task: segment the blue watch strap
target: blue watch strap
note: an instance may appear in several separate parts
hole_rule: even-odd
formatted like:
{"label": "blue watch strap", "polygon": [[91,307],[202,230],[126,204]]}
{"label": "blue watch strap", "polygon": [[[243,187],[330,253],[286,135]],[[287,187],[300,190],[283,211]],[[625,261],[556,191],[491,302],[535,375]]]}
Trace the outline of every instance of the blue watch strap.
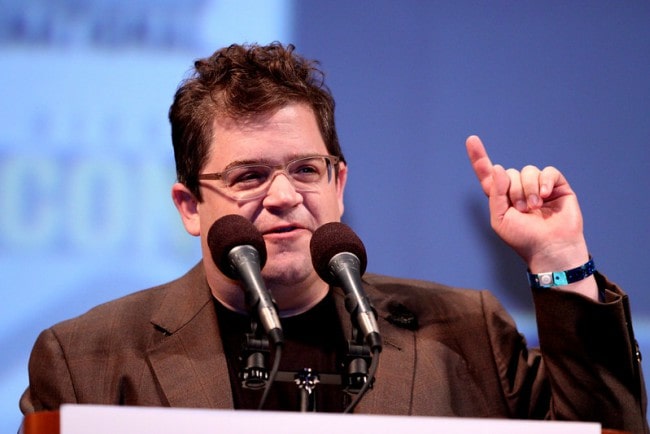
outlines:
{"label": "blue watch strap", "polygon": [[566,285],[580,281],[592,275],[596,271],[593,259],[591,257],[588,262],[579,267],[564,271],[533,274],[529,272],[527,273],[530,286],[535,289],[549,288],[553,287]]}

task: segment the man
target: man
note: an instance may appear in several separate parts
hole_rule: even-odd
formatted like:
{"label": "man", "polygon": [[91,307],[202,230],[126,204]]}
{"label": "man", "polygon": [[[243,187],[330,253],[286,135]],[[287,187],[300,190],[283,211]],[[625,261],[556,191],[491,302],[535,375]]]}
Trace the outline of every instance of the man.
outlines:
{"label": "man", "polygon": [[[340,288],[332,288],[318,277],[312,266],[309,247],[312,234],[325,223],[340,221],[344,211],[343,195],[349,172],[335,130],[333,100],[314,64],[293,53],[293,47],[274,44],[265,47],[233,45],[195,63],[196,73],[178,89],[170,113],[178,181],[172,188],[172,197],[188,233],[201,238],[203,261],[180,279],[98,307],[85,314],[44,331],[37,340],[30,361],[30,385],[20,402],[23,413],[54,408],[66,402],[109,404],[223,408],[256,408],[263,391],[242,387],[242,361],[247,357],[240,344],[251,325],[241,283],[225,276],[213,262],[207,235],[214,222],[230,213],[245,217],[261,232],[269,256],[261,275],[277,304],[286,337],[279,370],[298,373],[305,368],[339,378],[351,331]],[[438,284],[366,274],[363,287],[374,305],[385,346],[373,386],[355,409],[361,413],[517,418],[593,420],[608,428],[647,433],[645,394],[638,353],[629,321],[628,297],[594,269],[583,234],[582,216],[574,193],[558,169],[529,166],[519,171],[492,164],[479,138],[472,135],[466,142],[469,158],[489,202],[492,227],[527,263],[534,290],[542,352],[528,349],[509,316],[488,292],[455,289]],[[297,410],[302,405],[293,382],[277,381],[270,390],[265,409]],[[342,411],[351,399],[337,382],[317,385],[319,411]],[[569,271],[552,275],[566,280],[546,283],[547,272]]]}

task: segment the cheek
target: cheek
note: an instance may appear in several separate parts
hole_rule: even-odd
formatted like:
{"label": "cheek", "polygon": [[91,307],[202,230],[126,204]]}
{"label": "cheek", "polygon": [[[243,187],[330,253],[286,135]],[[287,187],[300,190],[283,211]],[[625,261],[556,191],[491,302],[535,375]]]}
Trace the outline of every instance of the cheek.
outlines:
{"label": "cheek", "polygon": [[226,207],[214,203],[210,203],[206,201],[201,204],[199,210],[201,231],[202,235],[207,236],[209,229],[211,228],[215,221],[226,215],[236,213],[236,210],[232,210]]}
{"label": "cheek", "polygon": [[[203,203],[203,209],[201,215],[201,232],[202,238],[206,239],[210,229],[216,221],[225,216],[234,214],[242,216],[250,221],[254,223],[263,209],[259,201],[253,201],[251,202],[238,204],[233,202],[229,203],[212,203],[211,205],[207,203]],[[207,240],[204,241],[207,247]]]}
{"label": "cheek", "polygon": [[341,218],[344,212],[344,205],[343,196],[342,194],[337,198],[337,202],[339,214],[339,219]]}
{"label": "cheek", "polygon": [[310,200],[305,202],[305,204],[312,214],[321,224],[333,221],[339,221],[343,212],[342,205],[342,201],[334,194],[325,196],[315,197]]}

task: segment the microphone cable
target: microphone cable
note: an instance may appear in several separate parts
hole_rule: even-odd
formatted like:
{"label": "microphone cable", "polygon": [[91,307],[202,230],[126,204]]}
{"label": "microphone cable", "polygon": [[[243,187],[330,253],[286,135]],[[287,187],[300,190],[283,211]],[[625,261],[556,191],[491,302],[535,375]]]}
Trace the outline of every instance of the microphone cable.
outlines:
{"label": "microphone cable", "polygon": [[282,344],[277,342],[274,346],[273,364],[261,398],[257,409],[262,410],[268,398],[271,388],[274,383],[277,376],[278,371],[282,353]]}

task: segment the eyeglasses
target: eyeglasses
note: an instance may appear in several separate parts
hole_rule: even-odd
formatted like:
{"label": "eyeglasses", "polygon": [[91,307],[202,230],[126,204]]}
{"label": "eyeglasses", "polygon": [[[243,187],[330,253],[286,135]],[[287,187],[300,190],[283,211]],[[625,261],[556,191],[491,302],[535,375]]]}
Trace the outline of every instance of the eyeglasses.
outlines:
{"label": "eyeglasses", "polygon": [[329,184],[333,176],[334,168],[338,169],[339,157],[326,155],[313,155],[292,160],[283,165],[274,166],[263,164],[243,164],[233,166],[220,173],[206,173],[197,175],[199,180],[218,180],[228,196],[235,200],[249,200],[259,198],[266,194],[273,180],[278,174],[283,173],[291,182],[297,192],[311,192],[318,191],[323,180],[326,176]]}

